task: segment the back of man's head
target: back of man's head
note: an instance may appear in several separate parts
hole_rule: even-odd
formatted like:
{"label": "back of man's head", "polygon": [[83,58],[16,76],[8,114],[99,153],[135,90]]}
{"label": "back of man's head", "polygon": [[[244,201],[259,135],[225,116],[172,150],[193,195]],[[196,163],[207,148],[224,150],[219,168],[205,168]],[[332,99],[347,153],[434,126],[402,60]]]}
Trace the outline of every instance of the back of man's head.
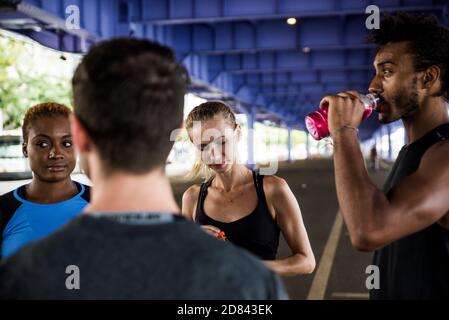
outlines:
{"label": "back of man's head", "polygon": [[74,113],[83,126],[99,154],[103,166],[106,172],[119,171],[134,174],[146,173],[157,167],[163,166],[174,142],[170,140],[170,133],[181,125],[187,76],[183,68],[176,62],[172,52],[169,48],[150,41],[127,38],[118,38],[112,40],[101,42],[91,48],[78,67],[72,80],[74,101]]}

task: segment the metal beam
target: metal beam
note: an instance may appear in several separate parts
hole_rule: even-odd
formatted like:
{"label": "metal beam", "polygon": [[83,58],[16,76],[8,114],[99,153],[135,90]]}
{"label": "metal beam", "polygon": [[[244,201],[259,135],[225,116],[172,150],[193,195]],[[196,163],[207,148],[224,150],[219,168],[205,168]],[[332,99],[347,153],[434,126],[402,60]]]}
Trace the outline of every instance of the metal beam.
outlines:
{"label": "metal beam", "polygon": [[[216,25],[204,24],[168,26],[163,27],[173,39],[177,51],[199,54],[216,55],[226,55],[244,53],[273,52],[280,51],[295,52],[357,50],[374,48],[373,44],[367,44],[364,37],[366,30],[364,18],[360,18],[349,21],[336,18],[325,18],[306,20],[296,27],[291,26],[282,21],[271,21],[251,23],[245,22],[235,22]],[[324,29],[330,30],[324,34],[320,31]]]}
{"label": "metal beam", "polygon": [[[190,53],[210,55],[228,55],[247,54],[251,54],[263,52],[293,52],[302,53],[305,51],[304,47],[293,47],[277,48],[258,48],[238,49],[234,48],[228,49],[213,49],[195,50],[189,51]],[[370,44],[349,44],[333,45],[329,45],[321,44],[323,45],[305,46],[307,51],[309,50],[314,52],[317,51],[340,51],[349,50],[370,49],[374,49],[376,45]]]}
{"label": "metal beam", "polygon": [[297,68],[260,68],[246,69],[242,68],[236,69],[229,69],[223,71],[231,74],[239,74],[262,73],[272,73],[289,72],[293,71],[295,72],[318,71],[347,71],[369,70],[373,69],[373,65],[350,65],[346,66],[320,66]]}
{"label": "metal beam", "polygon": [[[344,8],[344,2],[340,5],[343,7],[339,10],[335,10],[338,0],[322,2],[304,2],[300,1],[292,2],[280,1],[283,7],[281,11],[276,10],[276,6],[277,1],[257,1],[247,0],[243,2],[235,0],[220,1],[218,0],[199,0],[195,1],[177,0],[153,1],[155,0],[143,0],[143,7],[144,13],[142,19],[134,18],[131,22],[138,23],[145,23],[155,25],[166,25],[216,23],[239,21],[270,20],[274,20],[279,19],[284,20],[290,17],[294,17],[298,19],[326,17],[356,16],[365,15],[366,2],[351,2],[352,8]],[[402,7],[394,4],[389,6],[382,6],[382,12],[409,11],[421,12],[426,11],[441,11],[444,6],[434,6],[430,5]]]}
{"label": "metal beam", "polygon": [[74,27],[66,22],[66,8],[61,1],[52,1],[52,6],[56,7],[58,12],[50,12],[46,11],[44,5],[51,3],[47,1],[38,2],[43,8],[37,7],[23,1],[12,6],[2,6],[0,13],[0,27],[12,31],[25,35],[42,44],[49,47],[60,51],[81,53],[87,51],[88,47],[97,41],[100,37],[95,32],[79,27]]}

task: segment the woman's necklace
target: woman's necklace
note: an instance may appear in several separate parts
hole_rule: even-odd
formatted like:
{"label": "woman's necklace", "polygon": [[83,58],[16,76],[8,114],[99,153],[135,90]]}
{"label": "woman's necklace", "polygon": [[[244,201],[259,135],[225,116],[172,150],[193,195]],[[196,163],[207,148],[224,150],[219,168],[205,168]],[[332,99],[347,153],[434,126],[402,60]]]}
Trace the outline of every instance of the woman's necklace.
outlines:
{"label": "woman's necklace", "polygon": [[[236,192],[236,194],[231,196],[227,195],[230,193],[228,192],[226,192],[226,190],[222,188],[215,187],[221,194],[226,201],[226,202],[231,203],[232,203],[241,196],[243,195],[243,192]],[[252,174],[251,170],[249,170],[245,173],[244,178],[243,182],[244,181],[246,181],[246,178],[251,172]]]}

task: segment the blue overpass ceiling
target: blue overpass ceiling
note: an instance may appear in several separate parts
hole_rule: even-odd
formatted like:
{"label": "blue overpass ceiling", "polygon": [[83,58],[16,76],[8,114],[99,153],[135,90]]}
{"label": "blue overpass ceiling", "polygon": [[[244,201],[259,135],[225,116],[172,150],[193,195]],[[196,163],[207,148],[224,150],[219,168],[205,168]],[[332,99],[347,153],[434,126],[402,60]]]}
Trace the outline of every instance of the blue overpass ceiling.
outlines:
{"label": "blue overpass ceiling", "polygon": [[[190,91],[208,99],[224,99],[241,111],[249,112],[253,108],[257,108],[260,120],[269,119],[297,128],[304,128],[304,116],[316,108],[323,95],[349,89],[366,91],[373,72],[372,63],[375,48],[365,40],[368,32],[365,26],[366,15],[365,8],[369,5],[377,5],[382,13],[400,11],[436,13],[447,26],[449,14],[448,1],[442,0],[253,0],[38,0],[31,1],[0,0],[0,27],[25,34],[47,46],[63,51],[82,52],[96,41],[117,36],[132,36],[152,39],[170,46],[174,49],[178,59],[187,67],[193,79]],[[65,28],[66,9],[70,5],[77,5],[80,11],[80,30],[72,30]],[[361,132],[362,139],[368,138],[379,125],[373,117],[363,125]],[[297,19],[297,25],[288,25],[285,20],[291,16]]]}

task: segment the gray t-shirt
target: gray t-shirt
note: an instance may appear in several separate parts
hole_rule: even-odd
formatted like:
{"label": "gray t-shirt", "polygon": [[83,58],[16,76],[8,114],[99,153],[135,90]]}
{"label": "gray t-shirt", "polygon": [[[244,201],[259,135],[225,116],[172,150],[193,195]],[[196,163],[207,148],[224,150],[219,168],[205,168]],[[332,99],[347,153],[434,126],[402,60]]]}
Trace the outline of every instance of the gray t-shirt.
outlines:
{"label": "gray t-shirt", "polygon": [[129,213],[109,216],[82,215],[74,219],[57,232],[20,250],[14,255],[0,264],[0,298],[5,299],[259,299],[288,299],[278,276],[263,266],[259,259],[231,244],[214,239],[193,223],[185,220],[179,216],[163,214],[149,214],[149,216],[170,217],[169,221],[139,224],[126,222],[116,218],[129,217]]}

